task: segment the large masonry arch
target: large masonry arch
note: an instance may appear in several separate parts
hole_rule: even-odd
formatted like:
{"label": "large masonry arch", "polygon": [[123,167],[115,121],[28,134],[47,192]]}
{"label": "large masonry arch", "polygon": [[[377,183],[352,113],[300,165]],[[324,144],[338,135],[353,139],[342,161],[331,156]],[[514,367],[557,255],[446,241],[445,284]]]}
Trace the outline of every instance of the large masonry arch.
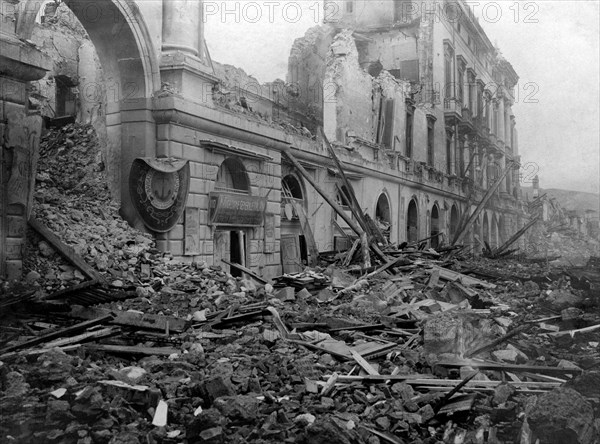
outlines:
{"label": "large masonry arch", "polygon": [[[111,156],[107,159],[116,176],[115,182],[120,185],[120,196],[114,196],[121,199],[121,213],[130,223],[135,224],[138,216],[131,204],[128,185],[129,172],[134,159],[140,157],[156,157],[156,124],[152,116],[152,97],[154,92],[159,90],[161,85],[158,52],[143,14],[137,3],[129,0],[64,0],[87,32],[95,48],[102,66],[105,80],[106,95],[103,99],[106,104],[106,127]],[[19,13],[16,27],[17,35],[23,39],[29,39],[32,35],[35,19],[43,3],[38,0],[22,0],[19,5]],[[93,83],[79,85],[84,99],[96,99],[101,90]]]}

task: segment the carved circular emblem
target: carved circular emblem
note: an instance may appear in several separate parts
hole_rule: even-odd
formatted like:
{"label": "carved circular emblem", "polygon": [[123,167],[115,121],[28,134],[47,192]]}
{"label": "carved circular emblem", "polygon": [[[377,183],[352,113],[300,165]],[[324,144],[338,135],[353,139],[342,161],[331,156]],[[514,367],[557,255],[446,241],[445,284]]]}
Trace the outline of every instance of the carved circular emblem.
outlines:
{"label": "carved circular emblem", "polygon": [[145,190],[152,206],[160,210],[164,210],[170,207],[174,204],[178,194],[180,185],[179,175],[176,173],[169,173],[161,172],[156,170],[150,169],[145,178]]}
{"label": "carved circular emblem", "polygon": [[158,159],[138,158],[133,161],[129,179],[130,191],[133,203],[138,213],[147,227],[156,232],[166,232],[172,229],[183,212],[188,195],[190,178],[189,163],[183,160],[175,159]]}

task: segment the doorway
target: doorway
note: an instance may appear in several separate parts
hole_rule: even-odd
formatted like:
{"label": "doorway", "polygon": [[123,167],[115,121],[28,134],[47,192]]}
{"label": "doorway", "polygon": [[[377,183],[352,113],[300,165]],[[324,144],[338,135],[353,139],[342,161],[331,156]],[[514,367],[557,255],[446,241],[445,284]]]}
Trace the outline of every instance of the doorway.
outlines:
{"label": "doorway", "polygon": [[225,270],[229,269],[229,273],[234,277],[242,277],[243,273],[236,268],[228,265],[221,260],[245,266],[246,266],[246,232],[234,230],[229,231],[221,230],[216,231],[214,236],[215,254],[215,265],[221,265]]}

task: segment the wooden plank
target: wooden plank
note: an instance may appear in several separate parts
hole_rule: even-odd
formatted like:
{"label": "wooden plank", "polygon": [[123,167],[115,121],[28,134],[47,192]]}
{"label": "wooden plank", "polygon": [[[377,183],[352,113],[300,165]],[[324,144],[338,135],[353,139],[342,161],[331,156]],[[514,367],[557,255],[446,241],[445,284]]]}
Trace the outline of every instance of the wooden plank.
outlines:
{"label": "wooden plank", "polygon": [[[434,379],[434,375],[415,374],[410,375],[366,375],[362,376],[354,375],[338,375],[338,382],[375,382],[373,383],[382,382],[401,382],[409,380],[420,380],[429,378]],[[331,376],[330,375],[326,375],[322,378],[326,380]]]}
{"label": "wooden plank", "polygon": [[228,261],[221,257],[221,261],[232,267],[236,268],[259,282],[263,284],[267,284],[269,282],[256,274],[249,269],[239,264]]}
{"label": "wooden plank", "polygon": [[[0,355],[0,360],[6,361],[10,360],[15,357],[20,356],[36,356],[41,355],[50,351],[50,349],[43,348],[41,349],[25,350],[19,351],[15,351],[7,353]],[[67,352],[75,350],[81,347],[81,344],[74,344],[76,345],[71,345],[63,347],[56,347],[56,349],[60,350],[66,353]]]}
{"label": "wooden plank", "polygon": [[401,257],[388,261],[388,262],[376,270],[371,273],[370,273],[360,279],[368,279],[377,275],[383,272],[400,264],[405,265],[407,265],[408,260],[402,257]]}
{"label": "wooden plank", "polygon": [[353,243],[351,248],[352,249],[348,250],[347,255],[342,264],[342,267],[348,267],[352,261],[354,255],[358,248],[360,244],[360,239],[356,239]]}
{"label": "wooden plank", "polygon": [[295,199],[291,197],[291,192],[289,197],[286,201],[290,203],[298,216],[300,223],[301,231],[303,232],[309,252],[309,266],[316,266],[318,261],[318,250],[314,236],[307,216],[304,210],[304,207],[298,203]]}
{"label": "wooden plank", "polygon": [[185,320],[173,317],[147,314],[142,314],[134,312],[128,312],[117,310],[112,310],[89,307],[74,306],[69,315],[74,318],[87,319],[94,319],[106,316],[112,316],[113,318],[109,323],[129,327],[136,327],[142,329],[146,329],[164,331],[168,329],[174,332],[180,333],[186,330],[188,324]]}
{"label": "wooden plank", "polygon": [[71,335],[78,332],[83,331],[90,327],[111,321],[113,317],[110,313],[104,313],[97,316],[95,316],[88,321],[80,323],[64,329],[52,332],[46,334],[26,341],[21,343],[6,347],[0,351],[2,354],[27,348],[47,342],[51,341],[51,340]]}
{"label": "wooden plank", "polygon": [[[416,386],[429,387],[427,386],[433,387],[437,386],[448,387],[453,389],[464,382],[460,380],[442,379],[411,379],[406,381],[407,384]],[[511,382],[510,385],[520,388],[552,389],[560,386],[560,383],[550,382]],[[476,388],[494,388],[506,382],[502,381],[475,381],[471,380],[463,387]]]}
{"label": "wooden plank", "polygon": [[281,150],[283,154],[287,157],[297,170],[303,177],[323,198],[357,235],[361,235],[363,231],[343,210],[316,182],[312,177],[297,160],[292,154],[290,149],[286,147]]}
{"label": "wooden plank", "polygon": [[75,253],[74,249],[66,244],[54,233],[42,223],[33,217],[31,217],[28,222],[30,226],[42,236],[46,240],[64,257],[70,262],[81,270],[88,277],[93,280],[101,282],[105,282],[105,278],[85,261],[82,257]]}
{"label": "wooden plank", "polygon": [[460,361],[444,362],[439,362],[434,365],[450,368],[459,368],[465,366],[470,366],[476,369],[502,371],[539,373],[546,374],[580,374],[584,371],[580,369],[563,368],[544,366],[522,365],[503,364],[490,362],[480,362],[469,360]]}
{"label": "wooden plank", "polygon": [[385,441],[389,442],[393,444],[404,444],[405,442],[406,441],[400,439],[389,433],[383,432],[377,430],[363,425],[359,425],[359,427],[375,435]]}
{"label": "wooden plank", "polygon": [[354,350],[350,350],[350,352],[355,361],[370,375],[379,375],[378,371],[374,368],[358,353]]}
{"label": "wooden plank", "polygon": [[576,334],[579,333],[585,333],[593,331],[600,329],[600,324],[580,329],[564,331],[560,331],[551,333],[543,333],[551,336],[558,337],[562,336],[566,336],[568,335],[572,337]]}
{"label": "wooden plank", "polygon": [[44,344],[44,348],[51,348],[60,347],[68,345],[80,343],[85,341],[89,339],[98,339],[108,337],[120,333],[120,329],[117,327],[110,327],[98,330],[84,333],[73,337],[65,338],[58,339],[49,343]]}
{"label": "wooden plank", "polygon": [[504,252],[526,232],[530,228],[540,219],[540,216],[537,216],[522,228],[515,233],[512,237],[501,246],[491,253],[491,257],[496,258]]}
{"label": "wooden plank", "polygon": [[179,353],[179,350],[171,347],[151,347],[129,346],[98,344],[94,344],[85,346],[87,349],[99,351],[103,351],[108,353],[132,355],[155,356],[168,356]]}

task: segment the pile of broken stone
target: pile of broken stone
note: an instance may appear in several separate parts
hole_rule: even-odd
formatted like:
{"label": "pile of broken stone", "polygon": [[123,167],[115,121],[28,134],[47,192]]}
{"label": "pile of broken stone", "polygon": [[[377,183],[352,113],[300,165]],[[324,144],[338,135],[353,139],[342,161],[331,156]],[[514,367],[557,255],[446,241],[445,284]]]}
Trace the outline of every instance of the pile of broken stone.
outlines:
{"label": "pile of broken stone", "polygon": [[[595,294],[573,289],[567,276],[551,279],[547,266],[518,264],[510,260],[426,259],[415,253],[412,264],[395,273],[370,273],[367,278],[335,264],[264,284],[250,276],[239,278],[206,263],[180,264],[154,249],[150,238],[123,223],[107,197],[108,211],[96,203],[105,196],[94,187],[82,194],[49,185],[38,190],[35,215],[109,281],[112,289],[135,288],[128,296],[99,304],[83,303],[75,291],[57,300],[44,297],[89,281],[87,277],[38,238],[30,250],[30,286],[38,291],[38,299],[3,309],[0,336],[0,440],[18,443],[297,443],[315,444],[440,443],[594,443],[600,439],[600,302]],[[310,289],[286,286],[309,279],[323,284]],[[74,128],[61,129],[63,142]],[[112,235],[103,237],[100,226]]]}

